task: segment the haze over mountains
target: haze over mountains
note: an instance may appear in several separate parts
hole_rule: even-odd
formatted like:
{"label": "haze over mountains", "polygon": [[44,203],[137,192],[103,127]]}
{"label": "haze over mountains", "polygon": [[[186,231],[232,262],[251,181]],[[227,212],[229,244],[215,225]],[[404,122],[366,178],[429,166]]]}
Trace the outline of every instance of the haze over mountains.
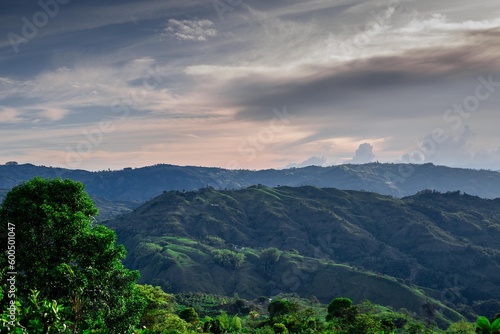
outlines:
{"label": "haze over mountains", "polygon": [[310,185],[320,187],[331,187],[347,190],[364,190],[397,197],[409,196],[426,189],[436,190],[442,192],[459,191],[485,198],[493,198],[500,197],[500,172],[455,168],[427,164],[419,165],[370,163],[361,165],[351,164],[322,167],[315,166],[278,170],[230,170],[219,168],[168,165],[164,164],[132,169],[126,168],[122,170],[94,172],[37,166],[31,164],[15,165],[17,164],[0,165],[0,189],[8,189],[35,176],[69,178],[84,183],[89,194],[110,201],[122,201],[143,202],[170,190],[194,190],[209,186],[219,189],[238,189],[258,184],[274,187],[279,186],[299,186]]}

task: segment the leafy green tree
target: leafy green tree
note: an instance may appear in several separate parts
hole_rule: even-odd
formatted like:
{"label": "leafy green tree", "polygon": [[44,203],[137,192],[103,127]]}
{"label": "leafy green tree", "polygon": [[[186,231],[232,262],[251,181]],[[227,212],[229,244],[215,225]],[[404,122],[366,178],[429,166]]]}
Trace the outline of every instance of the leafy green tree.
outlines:
{"label": "leafy green tree", "polygon": [[273,326],[274,333],[277,334],[288,334],[288,330],[286,326],[284,324],[280,323],[275,323]]}
{"label": "leafy green tree", "polygon": [[352,322],[357,314],[357,308],[353,304],[351,299],[347,298],[336,298],[329,303],[327,310],[328,313],[325,320],[329,321],[335,318],[340,318]]}
{"label": "leafy green tree", "polygon": [[278,316],[282,316],[292,312],[292,306],[290,302],[290,301],[282,299],[276,299],[272,301],[271,302],[268,307],[268,311],[271,319],[272,320]]}
{"label": "leafy green tree", "polygon": [[464,321],[460,321],[455,323],[450,324],[447,330],[446,329],[446,334],[471,334],[475,333],[476,326],[475,324]]}
{"label": "leafy green tree", "polygon": [[265,326],[261,327],[255,328],[254,333],[257,334],[275,334],[275,333],[272,327],[268,326]]}
{"label": "leafy green tree", "polygon": [[221,310],[220,316],[219,314],[216,318],[220,323],[225,332],[232,333],[237,333],[241,331],[242,327],[241,319],[236,315],[232,317],[229,316],[226,312],[222,311]]}
{"label": "leafy green tree", "polygon": [[204,332],[208,333],[219,334],[223,333],[224,329],[225,329],[224,326],[219,319],[212,319],[207,321],[206,321],[204,325]]}
{"label": "leafy green tree", "polygon": [[229,330],[230,332],[234,332],[238,333],[241,332],[242,328],[242,323],[241,318],[236,315],[232,317],[230,321]]}
{"label": "leafy green tree", "polygon": [[261,251],[259,256],[262,261],[267,265],[271,265],[279,261],[280,258],[282,253],[279,249],[272,247],[270,248],[266,248]]}
{"label": "leafy green tree", "polygon": [[186,308],[179,313],[179,317],[184,320],[188,323],[192,324],[196,324],[199,320],[199,318],[198,314],[193,307],[189,307],[187,308]]}
{"label": "leafy green tree", "polygon": [[352,323],[349,323],[347,327],[348,329],[348,333],[353,334],[378,333],[381,333],[385,331],[381,323],[375,318],[373,314],[359,314]]}
{"label": "leafy green tree", "polygon": [[215,262],[219,265],[227,269],[232,270],[239,269],[244,262],[245,258],[244,254],[225,249],[221,250],[213,250],[212,253]]}
{"label": "leafy green tree", "polygon": [[[83,184],[69,180],[54,179],[50,180],[37,177],[13,188],[6,196],[0,208],[0,230],[2,234],[2,246],[7,244],[5,231],[15,231],[15,262],[17,295],[22,300],[28,300],[32,290],[37,290],[39,300],[55,301],[63,307],[69,307],[71,311],[68,320],[72,322],[72,332],[77,333],[86,329],[106,328],[111,333],[129,333],[137,323],[145,305],[136,288],[136,282],[139,276],[138,272],[126,270],[120,260],[125,256],[125,247],[116,245],[116,233],[103,226],[94,224],[93,217],[98,212],[87,193],[85,193]],[[7,257],[3,255],[0,259],[0,268],[7,268]],[[30,321],[30,317],[24,317],[20,324],[26,326]],[[3,309],[6,302],[5,298],[0,302]]]}
{"label": "leafy green tree", "polygon": [[165,329],[162,328],[164,320],[167,316],[169,314],[173,312],[174,296],[166,293],[159,287],[154,287],[150,285],[142,285],[138,284],[137,289],[144,300],[146,300],[146,305],[144,310],[140,319],[139,327],[149,329],[151,333],[160,332]]}
{"label": "leafy green tree", "polygon": [[188,325],[185,321],[176,315],[174,314],[167,314],[163,319],[161,323],[157,325],[159,330],[158,333],[178,334],[182,334],[187,333],[187,329]]}

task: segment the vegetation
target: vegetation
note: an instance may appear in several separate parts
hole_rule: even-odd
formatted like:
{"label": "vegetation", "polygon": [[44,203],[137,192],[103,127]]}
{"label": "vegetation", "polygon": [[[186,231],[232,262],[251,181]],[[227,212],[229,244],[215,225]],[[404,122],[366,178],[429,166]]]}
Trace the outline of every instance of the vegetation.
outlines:
{"label": "vegetation", "polygon": [[487,334],[500,333],[500,316],[492,322],[487,318],[483,316],[479,316],[477,320],[477,329],[478,327],[480,333],[485,334]]}
{"label": "vegetation", "polygon": [[[5,295],[0,304],[2,308],[12,306],[11,301],[16,301],[15,310],[17,317],[9,322],[29,331],[58,332],[63,329],[74,332],[86,329],[108,328],[111,332],[122,333],[130,332],[139,320],[139,315],[144,306],[135,284],[139,276],[138,272],[126,269],[120,261],[125,255],[124,247],[115,245],[116,235],[111,229],[92,223],[92,216],[98,213],[89,197],[83,190],[83,184],[67,180],[44,180],[39,177],[13,188],[7,195],[0,209],[0,218],[1,230],[10,232],[11,238],[9,242],[15,252],[9,264],[5,255],[0,260],[2,284],[8,282],[4,278],[8,276],[15,281],[8,288],[9,293],[15,285],[15,294]],[[7,245],[7,232],[2,239],[2,244]],[[7,274],[15,270],[18,274]]]}
{"label": "vegetation", "polygon": [[[162,234],[146,237],[137,231],[132,238],[127,229],[119,230],[120,235],[130,240],[135,261],[147,259],[158,264],[160,270],[170,271],[172,276],[158,275],[158,279],[168,277],[162,284],[172,290],[183,280],[182,272],[194,281],[210,272],[216,273],[220,287],[236,286],[246,295],[256,295],[251,283],[260,279],[251,272],[263,272],[262,279],[270,285],[267,291],[280,291],[276,276],[289,289],[300,292],[305,299],[296,294],[266,293],[251,299],[242,299],[235,292],[232,297],[190,292],[171,294],[157,286],[137,284],[138,273],[125,268],[121,261],[125,255],[125,248],[116,244],[116,233],[92,221],[97,210],[80,183],[68,180],[35,178],[12,189],[6,196],[0,208],[0,235],[3,244],[15,247],[3,249],[4,255],[0,259],[0,305],[1,333],[135,333],[139,334],[250,333],[254,334],[291,333],[325,334],[404,333],[416,334],[433,333],[463,334],[476,332],[490,334],[500,334],[500,314],[475,317],[475,324],[434,298],[436,289],[405,284],[397,279],[334,263],[326,251],[330,246],[336,253],[335,242],[312,244],[311,249],[299,247],[301,235],[313,240],[325,212],[333,213],[336,222],[335,233],[348,238],[341,228],[348,228],[357,235],[376,232],[373,226],[359,224],[355,217],[347,214],[347,202],[353,215],[367,217],[366,211],[378,209],[378,203],[371,203],[365,199],[384,202],[386,211],[397,212],[397,207],[403,207],[407,214],[428,206],[427,211],[444,232],[447,215],[468,215],[464,220],[486,228],[494,243],[497,225],[494,205],[459,194],[441,194],[426,192],[404,200],[396,200],[362,193],[304,187],[298,192],[288,188],[272,189],[253,187],[244,191],[219,193],[210,188],[201,194],[173,194],[178,201],[172,201],[169,193],[151,203],[153,207],[165,199],[173,213],[161,217],[169,217],[171,235]],[[408,308],[381,306],[361,297],[371,285],[378,300],[398,299]],[[259,237],[269,237],[266,247],[253,245],[249,236],[263,228],[270,229]],[[474,211],[449,210],[464,204],[468,201],[475,203]],[[338,293],[342,284],[353,284],[350,289],[355,297]],[[308,229],[301,229],[299,217],[309,217]],[[480,247],[482,252],[496,254],[494,245],[489,248]],[[316,281],[320,288],[304,289],[310,281]],[[480,303],[493,309],[496,304],[485,299]],[[438,237],[452,243],[445,233],[438,232]],[[193,236],[190,226],[198,227],[198,237]],[[331,298],[314,298],[312,291]],[[306,209],[293,211],[293,216],[287,211],[289,207]],[[327,210],[324,203],[334,203],[334,209]],[[494,290],[484,298],[496,298]],[[198,271],[202,263],[210,269]],[[245,226],[241,226],[241,217],[246,217]],[[469,230],[469,240],[477,238]],[[289,235],[283,239],[273,239],[283,234]],[[475,254],[476,245],[467,251]],[[146,219],[144,229],[151,223]],[[148,211],[153,217],[159,213]],[[277,228],[277,235],[269,234]],[[251,195],[256,201],[247,201]],[[220,206],[211,206],[216,200]]]}
{"label": "vegetation", "polygon": [[408,310],[442,326],[465,319],[474,320],[477,315],[494,316],[500,307],[498,258],[500,254],[500,200],[487,200],[455,192],[441,194],[434,191],[425,191],[413,196],[398,199],[373,193],[311,187],[287,187],[269,188],[261,185],[239,190],[218,190],[207,188],[192,192],[167,192],[141,206],[132,213],[104,223],[118,232],[119,239],[130,251],[124,265],[142,272],[141,283],[158,285],[170,293],[194,291],[231,296],[235,294],[247,299],[293,292],[306,298],[313,294],[323,303],[329,303],[336,294],[350,296],[355,304],[367,298],[375,303]]}
{"label": "vegetation", "polygon": [[234,270],[240,268],[244,262],[245,256],[244,254],[225,249],[218,249],[212,251],[212,255],[216,263],[221,266],[227,269]]}

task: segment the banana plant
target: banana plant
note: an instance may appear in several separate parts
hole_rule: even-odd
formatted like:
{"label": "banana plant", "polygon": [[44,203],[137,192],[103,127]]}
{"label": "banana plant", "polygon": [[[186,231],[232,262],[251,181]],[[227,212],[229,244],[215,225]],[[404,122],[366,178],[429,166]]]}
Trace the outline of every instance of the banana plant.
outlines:
{"label": "banana plant", "polygon": [[480,330],[480,333],[485,334],[499,334],[500,332],[500,318],[495,319],[491,324],[487,317],[481,316],[479,316],[477,320],[477,328],[481,329]]}

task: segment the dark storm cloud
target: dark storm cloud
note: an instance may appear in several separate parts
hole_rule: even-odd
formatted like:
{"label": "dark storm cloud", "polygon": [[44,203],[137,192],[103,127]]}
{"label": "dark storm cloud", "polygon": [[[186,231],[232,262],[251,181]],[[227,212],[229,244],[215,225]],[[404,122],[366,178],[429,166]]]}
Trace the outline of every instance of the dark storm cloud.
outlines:
{"label": "dark storm cloud", "polygon": [[[443,48],[436,47],[409,51],[397,56],[376,57],[365,60],[358,60],[344,65],[314,66],[305,69],[305,75],[298,74],[296,78],[279,81],[265,75],[250,76],[229,82],[219,94],[241,109],[236,118],[251,120],[268,120],[272,108],[283,104],[294,105],[297,112],[305,115],[329,113],[334,112],[336,108],[355,104],[361,99],[365,99],[367,105],[376,105],[377,95],[391,90],[393,102],[397,102],[401,96],[397,92],[402,87],[407,92],[409,87],[414,87],[416,95],[429,86],[450,83],[466,78],[470,78],[471,73],[500,73],[500,47],[499,43],[500,29],[473,32],[466,35],[471,39],[467,45]],[[399,111],[388,108],[385,117],[393,117],[395,112],[400,115]],[[404,101],[399,101],[401,107],[408,107]],[[383,113],[377,115],[384,117]]]}

